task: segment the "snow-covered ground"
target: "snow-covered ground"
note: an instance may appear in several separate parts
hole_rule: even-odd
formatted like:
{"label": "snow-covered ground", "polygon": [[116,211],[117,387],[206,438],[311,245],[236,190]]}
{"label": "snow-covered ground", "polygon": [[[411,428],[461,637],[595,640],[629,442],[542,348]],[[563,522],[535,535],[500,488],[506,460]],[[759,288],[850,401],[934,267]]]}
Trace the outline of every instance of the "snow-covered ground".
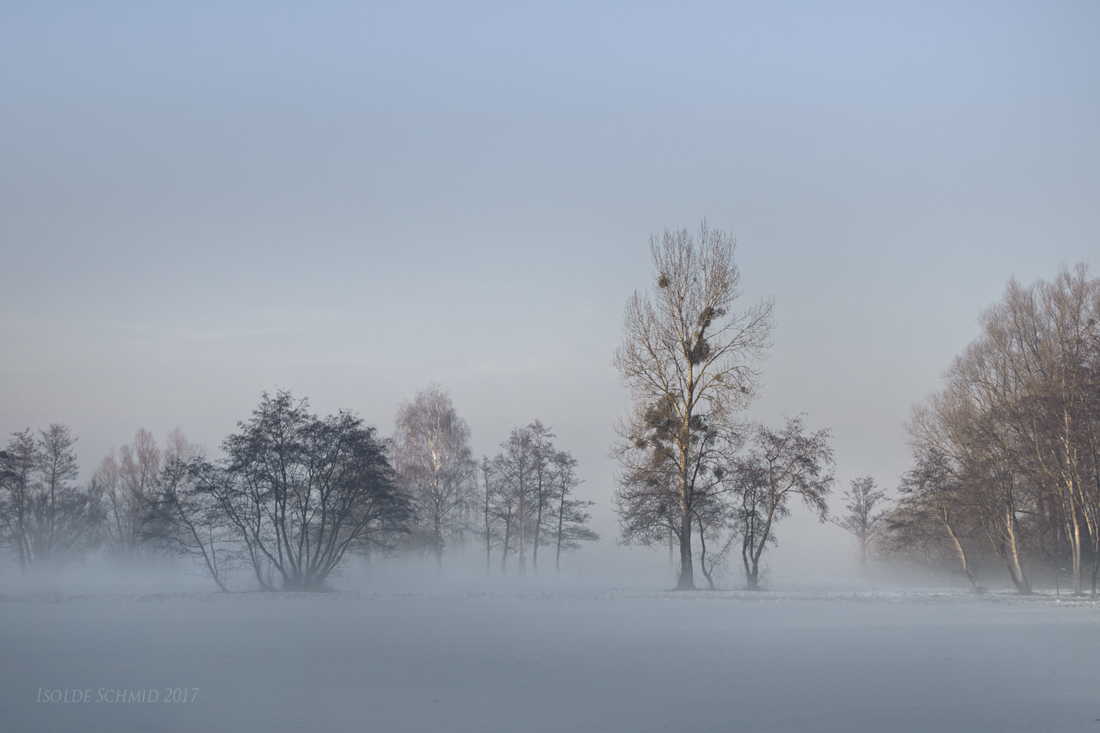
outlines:
{"label": "snow-covered ground", "polygon": [[[669,592],[653,589],[515,583],[461,587],[413,586],[307,595],[120,592],[81,595],[34,592],[0,597],[0,731],[453,731],[1100,731],[1100,604],[1087,599],[902,591]],[[62,697],[90,697],[88,702],[40,702],[58,689]]]}

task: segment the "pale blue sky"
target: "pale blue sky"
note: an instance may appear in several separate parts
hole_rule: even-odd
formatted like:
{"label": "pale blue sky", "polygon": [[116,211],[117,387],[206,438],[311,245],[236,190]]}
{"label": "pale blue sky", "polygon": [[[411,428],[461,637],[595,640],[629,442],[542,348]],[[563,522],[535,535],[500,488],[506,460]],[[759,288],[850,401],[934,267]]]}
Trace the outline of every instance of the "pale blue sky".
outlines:
{"label": "pale blue sky", "polygon": [[323,412],[352,407],[388,434],[397,404],[431,381],[444,385],[473,429],[476,452],[492,453],[511,428],[540,417],[580,459],[589,497],[601,501],[600,529],[614,532],[609,499],[615,465],[605,456],[626,397],[610,364],[626,298],[649,281],[647,238],[667,227],[696,227],[701,217],[736,234],[747,302],[774,294],[778,326],[755,414],[770,421],[805,410],[812,426],[834,428],[841,481],[869,472],[890,487],[908,462],[902,422],[977,330],[976,319],[1012,276],[1029,283],[1100,251],[1100,9],[1095,3],[308,3],[7,3],[0,5],[0,340],[0,432],[64,421],[76,431],[86,470],[144,426],[161,435],[176,426],[213,449],[268,389],[289,388]]}

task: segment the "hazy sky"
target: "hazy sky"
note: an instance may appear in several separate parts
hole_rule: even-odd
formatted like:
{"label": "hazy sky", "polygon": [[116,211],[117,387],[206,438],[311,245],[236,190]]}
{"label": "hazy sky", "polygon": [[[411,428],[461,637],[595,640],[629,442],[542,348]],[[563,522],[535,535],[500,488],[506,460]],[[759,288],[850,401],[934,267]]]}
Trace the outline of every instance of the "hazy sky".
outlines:
{"label": "hazy sky", "polygon": [[937,387],[942,369],[977,333],[976,318],[1013,276],[1028,283],[1100,252],[1100,6],[1095,3],[299,3],[5,3],[0,6],[0,432],[63,422],[74,428],[85,472],[142,426],[161,436],[176,426],[213,450],[267,391],[288,387],[323,413],[351,407],[389,434],[397,404],[433,381],[446,387],[473,430],[475,452],[493,453],[511,429],[539,417],[575,454],[603,531],[615,531],[609,503],[615,466],[606,454],[627,398],[610,363],[628,296],[649,283],[648,237],[666,228],[697,227],[701,218],[736,235],[746,304],[774,295],[778,325],[755,415],[771,422],[804,411],[811,426],[833,428],[841,483],[868,472],[890,488],[908,463],[903,425],[911,404]]}

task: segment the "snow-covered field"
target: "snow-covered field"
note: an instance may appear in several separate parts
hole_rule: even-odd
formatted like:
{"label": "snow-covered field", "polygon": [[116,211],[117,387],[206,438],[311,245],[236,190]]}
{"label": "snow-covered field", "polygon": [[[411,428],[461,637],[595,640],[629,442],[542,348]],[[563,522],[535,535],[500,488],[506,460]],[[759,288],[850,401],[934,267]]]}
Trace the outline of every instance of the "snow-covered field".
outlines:
{"label": "snow-covered field", "polygon": [[924,592],[666,592],[661,590],[573,588],[529,583],[460,589],[427,587],[304,595],[179,593],[27,594],[0,597],[0,731],[556,731],[1100,731],[1100,604],[1086,599]]}

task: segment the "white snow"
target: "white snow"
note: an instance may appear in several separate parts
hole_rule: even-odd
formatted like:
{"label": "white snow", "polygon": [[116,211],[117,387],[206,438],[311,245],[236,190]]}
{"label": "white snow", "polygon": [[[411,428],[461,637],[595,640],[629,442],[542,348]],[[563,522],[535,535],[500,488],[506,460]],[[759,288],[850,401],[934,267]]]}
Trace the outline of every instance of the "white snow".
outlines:
{"label": "white snow", "polygon": [[[0,597],[0,730],[9,731],[479,731],[1100,731],[1100,604],[1089,599],[933,592],[668,592],[656,589],[600,589],[533,583],[432,587],[317,594],[110,593],[78,595],[35,593]],[[42,690],[90,691],[91,702],[37,702]],[[101,702],[118,690],[157,690],[157,702]],[[167,690],[199,688],[192,702],[163,702]]]}

